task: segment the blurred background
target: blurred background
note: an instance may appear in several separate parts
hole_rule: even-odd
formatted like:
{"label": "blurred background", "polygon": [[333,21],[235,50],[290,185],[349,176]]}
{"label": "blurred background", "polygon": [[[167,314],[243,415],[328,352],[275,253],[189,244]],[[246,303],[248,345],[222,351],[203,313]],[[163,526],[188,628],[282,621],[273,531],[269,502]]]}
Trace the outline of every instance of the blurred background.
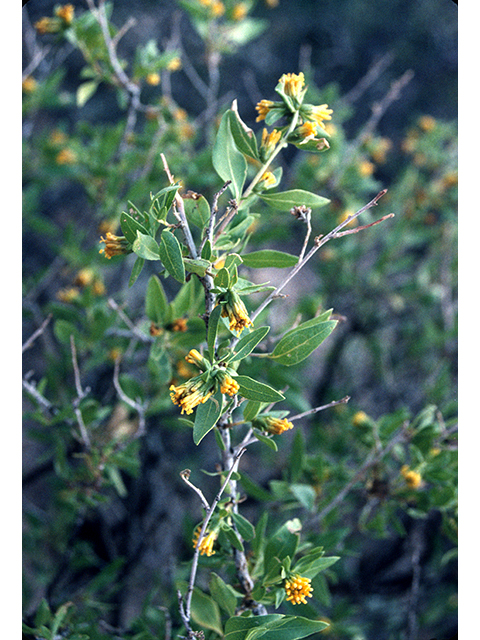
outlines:
{"label": "blurred background", "polygon": [[[359,416],[389,428],[418,416],[445,431],[455,421],[457,389],[457,5],[450,0],[317,0],[257,2],[250,12],[259,34],[227,43],[213,66],[210,45],[216,34],[202,34],[182,3],[153,0],[114,0],[111,19],[118,28],[135,18],[119,42],[118,53],[126,62],[136,59],[138,47],[154,40],[159,50],[180,54],[181,68],[162,75],[160,85],[142,83],[144,102],[160,107],[170,128],[160,140],[156,123],[145,117],[135,123],[136,147],[122,158],[118,156],[127,108],[114,87],[102,81],[89,99],[79,101],[78,86],[87,80],[84,55],[67,39],[39,35],[34,23],[53,14],[58,2],[28,0],[23,10],[24,121],[24,341],[52,314],[54,320],[24,356],[24,380],[35,380],[47,407],[27,393],[24,443],[25,557],[25,613],[32,617],[42,597],[59,604],[88,586],[92,602],[98,599],[96,615],[113,629],[126,628],[140,613],[154,585],[159,602],[167,601],[179,566],[190,557],[189,532],[200,516],[199,506],[177,474],[199,456],[208,467],[208,444],[195,449],[189,431],[178,432],[174,412],[151,391],[166,372],[146,370],[141,344],[120,333],[127,329],[107,302],[112,297],[138,328],[145,324],[143,291],[154,267],[147,266],[134,287],[128,287],[132,261],[106,261],[98,253],[98,238],[132,199],[140,208],[150,192],[166,186],[163,168],[150,151],[165,151],[175,177],[188,188],[210,196],[220,187],[205,155],[218,115],[236,99],[245,124],[260,132],[255,105],[261,98],[271,99],[281,73],[305,71],[311,103],[333,107],[331,149],[320,157],[289,150],[282,156],[283,188],[304,188],[332,199],[314,223],[314,233],[326,233],[346,215],[362,206],[384,187],[389,190],[380,210],[369,212],[363,223],[392,211],[396,218],[373,230],[327,245],[316,262],[288,292],[297,312],[312,316],[318,308],[333,308],[340,321],[338,328],[302,370],[284,376],[289,403],[295,412],[350,395],[350,405],[316,416],[304,433],[305,447],[324,459],[312,457],[310,470],[322,487],[319,511],[350,477],[341,465],[359,465],[364,454],[357,431]],[[323,587],[320,614],[333,621],[330,638],[377,640],[440,640],[455,637],[457,620],[453,477],[445,470],[456,448],[451,441],[431,472],[431,496],[422,502],[390,493],[397,467],[386,464],[318,529],[330,554],[346,557]],[[65,445],[62,406],[71,404],[72,370],[67,334],[73,325],[86,346],[79,349],[84,384],[96,400],[96,420],[108,420],[114,401],[112,350],[120,346],[127,354],[123,382],[131,391],[142,385],[154,397],[145,438],[139,446],[137,476],[121,471],[125,493],[112,491],[107,504],[80,513],[74,496],[75,450]],[[282,477],[292,441],[285,437],[278,458],[259,453],[244,461],[259,493],[245,504],[253,519],[262,511],[261,490]],[[303,241],[291,220],[279,219],[266,223],[260,219],[251,243],[297,253]],[[279,327],[295,318],[276,310],[267,321]],[[98,594],[114,581],[123,584],[102,605]],[[259,282],[281,278],[277,273],[254,273]],[[88,284],[82,284],[79,273],[93,266]],[[87,3],[75,2],[77,15],[87,11]],[[206,486],[214,491],[215,479],[205,477]],[[433,448],[435,430],[424,450]],[[58,435],[44,428],[58,426]]]}

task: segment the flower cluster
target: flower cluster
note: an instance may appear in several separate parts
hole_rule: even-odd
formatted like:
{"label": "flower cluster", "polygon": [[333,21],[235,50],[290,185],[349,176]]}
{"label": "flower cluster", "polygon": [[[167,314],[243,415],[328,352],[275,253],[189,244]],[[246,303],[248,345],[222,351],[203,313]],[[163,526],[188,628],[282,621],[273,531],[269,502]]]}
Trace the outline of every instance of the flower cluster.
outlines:
{"label": "flower cluster", "polygon": [[311,585],[311,579],[296,575],[286,580],[285,585],[284,584],[286,595],[286,600],[295,605],[300,603],[307,604],[306,598],[312,597],[313,589]]}
{"label": "flower cluster", "polygon": [[200,541],[199,539],[201,530],[201,526],[198,526],[195,530],[192,541],[195,549],[198,547],[201,555],[206,555],[209,557],[215,553],[213,546],[217,538],[217,533],[214,531],[207,532]]}
{"label": "flower cluster", "polygon": [[400,473],[404,479],[408,487],[415,490],[420,488],[422,484],[422,477],[420,473],[410,469],[408,465],[403,465],[400,471]]}
{"label": "flower cluster", "polygon": [[56,8],[55,13],[55,17],[50,18],[48,17],[43,17],[33,25],[38,33],[42,35],[49,33],[57,33],[71,24],[74,17],[74,5],[69,4]]}
{"label": "flower cluster", "polygon": [[228,318],[230,324],[229,325],[231,331],[237,331],[241,333],[245,327],[253,326],[253,322],[249,318],[245,305],[239,295],[233,290],[229,289],[225,293],[221,294],[217,300],[222,306],[221,316]]}
{"label": "flower cluster", "polygon": [[194,408],[201,404],[203,404],[213,395],[215,388],[204,374],[196,376],[177,386],[173,385],[169,387],[171,399],[173,403],[181,407],[181,413],[191,414]]}
{"label": "flower cluster", "polygon": [[104,253],[106,258],[111,259],[112,256],[131,253],[132,251],[130,244],[124,236],[117,236],[110,232],[106,232],[106,239],[102,235],[100,242],[103,242],[105,244],[105,248],[100,249],[99,253]]}
{"label": "flower cluster", "polygon": [[279,435],[293,428],[293,423],[289,422],[286,418],[281,419],[277,417],[266,415],[255,418],[252,422],[253,426],[274,435]]}

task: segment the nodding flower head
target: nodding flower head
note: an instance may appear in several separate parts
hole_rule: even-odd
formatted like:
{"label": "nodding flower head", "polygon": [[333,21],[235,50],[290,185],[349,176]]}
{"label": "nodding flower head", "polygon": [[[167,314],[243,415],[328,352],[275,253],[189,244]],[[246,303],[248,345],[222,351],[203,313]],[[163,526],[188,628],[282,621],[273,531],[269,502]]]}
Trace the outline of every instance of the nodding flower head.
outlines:
{"label": "nodding flower head", "polygon": [[105,247],[100,250],[99,253],[104,253],[106,258],[111,259],[112,256],[131,253],[130,243],[129,243],[124,236],[117,236],[110,232],[107,232],[105,239],[102,235],[100,242],[104,242]]}
{"label": "nodding flower head", "polygon": [[222,309],[221,316],[229,318],[230,330],[241,333],[245,327],[253,326],[253,322],[249,318],[245,305],[239,295],[234,290],[228,290],[226,293],[221,295],[218,301],[222,303]]}
{"label": "nodding flower head", "polygon": [[191,414],[195,407],[206,402],[214,392],[214,387],[202,375],[193,377],[182,384],[178,386],[170,385],[170,395],[173,403],[181,407],[181,413]]}
{"label": "nodding flower head", "polygon": [[192,540],[194,549],[199,548],[200,555],[207,555],[208,557],[216,553],[214,552],[213,546],[217,538],[217,534],[215,531],[211,531],[205,534],[203,538],[199,541],[201,526],[198,526],[195,531]]}
{"label": "nodding flower head", "polygon": [[305,84],[305,80],[303,72],[298,73],[300,74],[289,73],[287,74],[283,74],[279,80],[279,83],[283,85],[283,89],[285,94],[290,97],[294,98],[298,100],[302,97],[302,91]]}
{"label": "nodding flower head", "polygon": [[266,115],[267,115],[274,104],[274,102],[270,100],[263,99],[259,102],[258,102],[255,108],[258,112],[258,115],[255,122],[259,122],[265,119]]}
{"label": "nodding flower head", "polygon": [[221,393],[231,396],[235,395],[239,390],[239,385],[229,373],[225,371],[220,370],[218,374],[220,381],[220,389]]}
{"label": "nodding flower head", "polygon": [[253,426],[257,427],[274,435],[279,435],[288,430],[293,429],[293,423],[289,422],[286,418],[281,419],[276,417],[270,416],[262,416],[255,418],[252,422]]}

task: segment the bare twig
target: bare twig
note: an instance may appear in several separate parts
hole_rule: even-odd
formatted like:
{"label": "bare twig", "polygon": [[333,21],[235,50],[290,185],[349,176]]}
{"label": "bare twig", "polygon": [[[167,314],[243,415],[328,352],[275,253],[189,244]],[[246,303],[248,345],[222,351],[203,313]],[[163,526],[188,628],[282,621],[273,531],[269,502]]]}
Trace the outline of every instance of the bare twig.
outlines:
{"label": "bare twig", "polygon": [[392,63],[394,59],[392,52],[388,52],[373,63],[367,71],[367,72],[359,81],[355,86],[342,97],[342,101],[349,103],[352,103],[359,99],[366,91]]}
{"label": "bare twig", "polygon": [[293,416],[287,418],[290,421],[294,421],[307,416],[312,415],[319,412],[337,405],[344,404],[348,403],[350,399],[350,396],[346,396],[338,401],[333,401],[327,404],[323,405]]}
{"label": "bare twig", "polygon": [[77,397],[73,402],[73,406],[79,428],[82,441],[87,449],[91,446],[90,440],[79,405],[82,399],[88,394],[90,390],[88,387],[84,390],[82,387],[79,368],[77,358],[74,336],[70,334],[70,340],[72,359],[72,364],[74,372],[75,387],[76,389]]}
{"label": "bare twig", "polygon": [[52,317],[52,314],[49,314],[46,319],[42,322],[41,326],[28,338],[22,346],[22,353],[32,346],[37,337],[39,337],[45,330]]}
{"label": "bare twig", "polygon": [[137,328],[124,312],[122,308],[117,304],[113,298],[109,297],[108,300],[108,304],[113,310],[117,312],[119,316],[127,326],[130,330],[134,336],[143,342],[152,342],[152,337],[144,334]]}
{"label": "bare twig", "polygon": [[38,403],[44,411],[50,414],[53,414],[55,409],[51,402],[47,399],[39,392],[34,383],[30,382],[25,378],[22,379],[22,385],[26,392],[32,396]]}
{"label": "bare twig", "polygon": [[116,358],[114,364],[114,371],[113,380],[114,386],[120,399],[134,409],[138,414],[138,427],[134,437],[139,437],[145,434],[145,405],[137,400],[134,400],[127,396],[121,387],[119,380],[119,376],[120,358]]}
{"label": "bare twig", "polygon": [[203,506],[207,512],[210,510],[210,506],[202,491],[192,483],[189,481],[191,471],[190,469],[186,469],[180,472],[180,476],[185,483],[198,495],[201,501]]}

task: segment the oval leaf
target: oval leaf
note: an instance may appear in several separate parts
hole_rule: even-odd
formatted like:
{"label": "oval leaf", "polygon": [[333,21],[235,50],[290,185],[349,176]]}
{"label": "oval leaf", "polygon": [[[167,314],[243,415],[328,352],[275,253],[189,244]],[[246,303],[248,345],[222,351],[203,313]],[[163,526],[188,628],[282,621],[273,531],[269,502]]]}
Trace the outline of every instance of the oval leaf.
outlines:
{"label": "oval leaf", "polygon": [[298,256],[279,251],[266,249],[257,251],[242,255],[243,262],[247,267],[256,268],[284,268],[296,265],[298,261]]}
{"label": "oval leaf", "polygon": [[160,260],[159,251],[159,247],[155,239],[150,236],[137,231],[137,237],[132,246],[133,251],[141,258],[148,260]]}
{"label": "oval leaf", "polygon": [[230,180],[231,182],[230,188],[235,198],[239,201],[242,191],[243,185],[245,181],[247,169],[247,163],[243,155],[236,147],[230,127],[229,115],[226,111],[222,118],[213,149],[212,160],[214,168],[220,177],[225,181]]}
{"label": "oval leaf", "polygon": [[195,444],[198,445],[208,432],[213,429],[221,414],[222,410],[222,394],[218,392],[207,401],[207,402],[198,406],[196,410],[193,432],[193,439]]}
{"label": "oval leaf", "polygon": [[153,322],[160,324],[164,324],[167,320],[168,304],[164,290],[160,280],[157,275],[152,275],[148,283],[146,297],[146,316]]}
{"label": "oval leaf", "polygon": [[185,282],[185,271],[180,244],[174,234],[166,229],[162,231],[159,248],[159,255],[165,268],[172,277],[181,283]]}
{"label": "oval leaf", "polygon": [[337,323],[336,321],[325,321],[304,327],[301,325],[295,329],[289,332],[279,341],[274,350],[269,357],[280,363],[288,366],[297,364],[305,359],[328,337],[335,327]]}
{"label": "oval leaf", "polygon": [[260,343],[270,330],[270,326],[264,326],[256,329],[249,334],[242,337],[237,344],[235,348],[235,353],[229,362],[231,362],[243,359],[251,353],[258,343]]}
{"label": "oval leaf", "polygon": [[288,210],[296,206],[304,206],[312,208],[316,208],[323,207],[331,201],[328,199],[313,193],[299,189],[295,189],[277,193],[263,193],[258,196],[265,202],[276,209],[283,210]]}
{"label": "oval leaf", "polygon": [[247,399],[262,402],[276,402],[284,399],[283,395],[268,385],[259,382],[247,376],[239,375],[235,379],[239,386],[239,394]]}
{"label": "oval leaf", "polygon": [[130,243],[133,244],[137,238],[137,230],[144,235],[148,235],[148,230],[132,216],[126,212],[122,212],[120,218],[120,223],[121,229],[123,234]]}

